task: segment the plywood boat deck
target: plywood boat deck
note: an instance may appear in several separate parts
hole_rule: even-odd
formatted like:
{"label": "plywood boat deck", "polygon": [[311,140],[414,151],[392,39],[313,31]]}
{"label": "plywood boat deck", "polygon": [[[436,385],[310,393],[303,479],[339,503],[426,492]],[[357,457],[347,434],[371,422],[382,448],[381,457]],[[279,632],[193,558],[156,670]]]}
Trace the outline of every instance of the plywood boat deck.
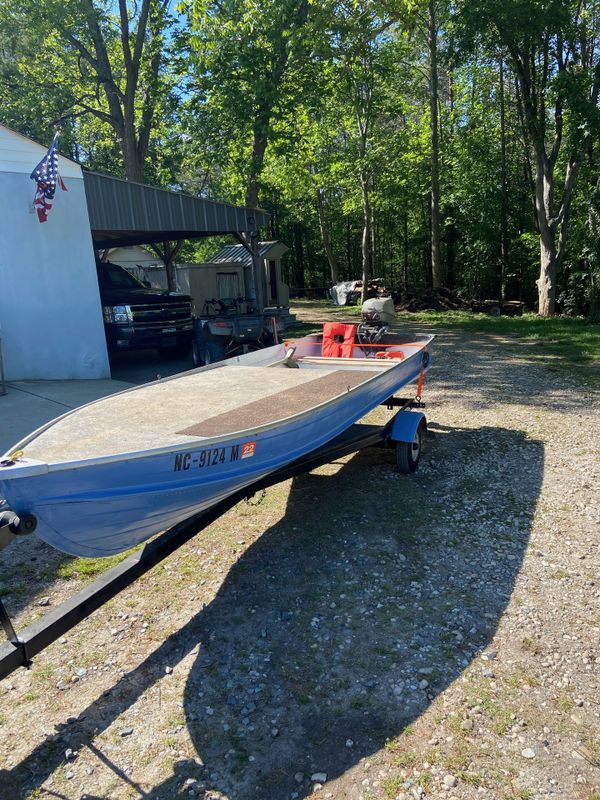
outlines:
{"label": "plywood boat deck", "polygon": [[323,367],[302,369],[229,365],[178,377],[105,398],[55,423],[25,446],[25,456],[49,463],[57,463],[179,445],[272,423],[307,410],[337,396],[367,380],[383,368],[379,365],[371,370],[354,369],[347,361],[344,369]]}

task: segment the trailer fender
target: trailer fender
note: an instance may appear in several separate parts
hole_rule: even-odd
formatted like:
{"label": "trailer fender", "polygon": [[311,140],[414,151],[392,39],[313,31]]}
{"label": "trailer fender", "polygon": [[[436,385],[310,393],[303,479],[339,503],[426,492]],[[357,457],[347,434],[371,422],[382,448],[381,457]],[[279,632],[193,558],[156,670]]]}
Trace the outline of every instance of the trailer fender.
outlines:
{"label": "trailer fender", "polygon": [[406,411],[401,411],[395,417],[392,423],[389,437],[392,442],[401,442],[412,443],[420,426],[423,425],[426,431],[427,425],[426,417],[422,412]]}

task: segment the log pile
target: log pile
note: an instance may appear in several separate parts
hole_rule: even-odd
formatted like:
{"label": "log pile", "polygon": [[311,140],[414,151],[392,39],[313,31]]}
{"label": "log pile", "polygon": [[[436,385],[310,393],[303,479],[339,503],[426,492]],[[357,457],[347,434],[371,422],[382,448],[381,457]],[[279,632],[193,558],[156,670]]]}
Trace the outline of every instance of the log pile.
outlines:
{"label": "log pile", "polygon": [[[385,286],[382,278],[370,278],[367,285],[367,298],[384,297],[391,296],[391,292],[388,287]],[[362,294],[363,283],[361,279],[356,282],[355,288],[359,295],[359,298]]]}
{"label": "log pile", "polygon": [[520,301],[508,301],[495,299],[477,300],[466,300],[456,293],[449,289],[442,287],[405,292],[395,305],[397,311],[417,312],[422,311],[442,311],[465,310],[496,316],[504,315],[511,316],[521,316],[524,310],[524,303]]}
{"label": "log pile", "polygon": [[396,304],[396,310],[413,312],[431,310],[435,311],[468,310],[471,308],[471,303],[465,300],[451,290],[443,287],[438,288],[431,288],[415,291],[406,291],[402,296],[400,302]]}

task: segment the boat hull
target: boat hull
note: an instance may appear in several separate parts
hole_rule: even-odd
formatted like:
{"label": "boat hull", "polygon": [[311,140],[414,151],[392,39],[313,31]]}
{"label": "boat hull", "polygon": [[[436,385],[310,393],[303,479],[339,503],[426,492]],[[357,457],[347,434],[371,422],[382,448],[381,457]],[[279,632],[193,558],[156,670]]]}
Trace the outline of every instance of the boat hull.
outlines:
{"label": "boat hull", "polygon": [[152,536],[214,504],[225,497],[330,441],[405,385],[418,379],[424,363],[428,363],[429,353],[419,350],[410,358],[330,402],[267,428],[176,447],[165,452],[125,456],[111,461],[56,465],[44,474],[34,474],[11,480],[2,480],[4,471],[0,469],[0,496],[5,497],[16,512],[34,514],[38,521],[37,534],[54,547],[71,555],[91,557],[109,556],[127,550]]}

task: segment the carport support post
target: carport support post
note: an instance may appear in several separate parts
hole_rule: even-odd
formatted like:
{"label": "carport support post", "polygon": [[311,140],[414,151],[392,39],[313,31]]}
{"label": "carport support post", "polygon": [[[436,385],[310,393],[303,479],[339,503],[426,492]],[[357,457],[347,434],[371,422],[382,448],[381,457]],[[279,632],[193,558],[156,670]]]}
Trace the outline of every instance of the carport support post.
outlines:
{"label": "carport support post", "polygon": [[243,236],[237,233],[233,233],[235,237],[252,257],[252,269],[255,294],[255,299],[258,313],[262,313],[264,309],[263,276],[263,264],[260,255],[259,238],[257,230]]}

